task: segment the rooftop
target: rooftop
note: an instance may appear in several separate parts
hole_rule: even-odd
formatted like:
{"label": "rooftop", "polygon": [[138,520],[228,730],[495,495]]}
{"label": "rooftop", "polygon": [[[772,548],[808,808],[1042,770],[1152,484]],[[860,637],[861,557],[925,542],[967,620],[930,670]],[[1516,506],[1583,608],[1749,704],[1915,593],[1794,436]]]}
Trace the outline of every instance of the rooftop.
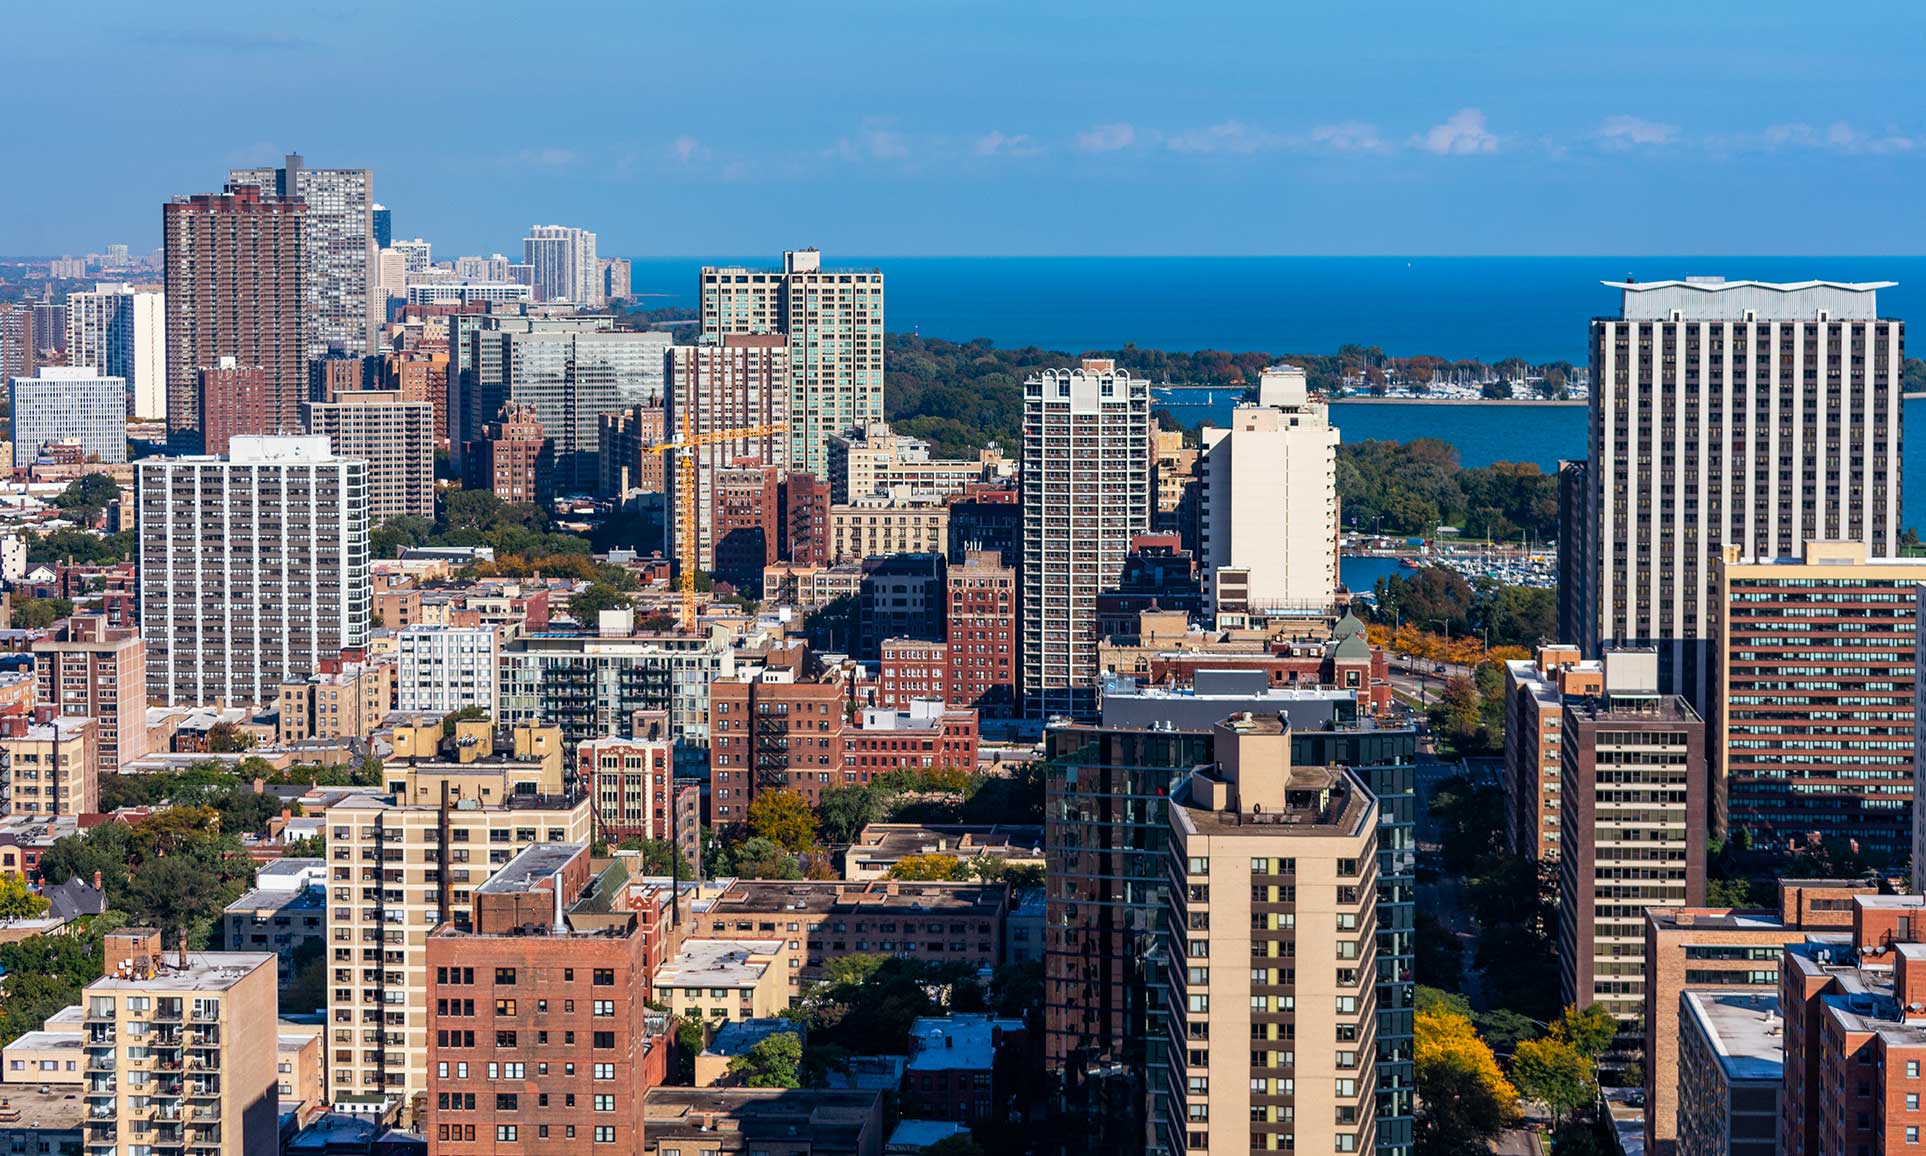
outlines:
{"label": "rooftop", "polygon": [[777,940],[688,939],[679,954],[659,967],[653,981],[655,987],[730,987],[753,986],[761,980],[776,956],[784,950],[784,942]]}
{"label": "rooftop", "polygon": [[1022,1031],[1025,1027],[1021,1020],[996,1018],[986,1014],[960,1014],[943,1017],[920,1017],[914,1021],[910,1034],[911,1053],[907,1066],[908,1071],[989,1070],[993,1064],[997,1045],[1005,1034]]}
{"label": "rooftop", "polygon": [[1778,999],[1773,994],[1687,990],[1681,996],[1685,1015],[1695,1023],[1711,1045],[1728,1081],[1777,1081],[1781,1080],[1784,1050],[1784,1022],[1778,1013]]}
{"label": "rooftop", "polygon": [[1651,924],[1661,930],[1704,930],[1782,932],[1786,930],[1785,925],[1777,912],[1769,910],[1736,910],[1717,908],[1654,907],[1646,909],[1646,915]]}
{"label": "rooftop", "polygon": [[224,910],[230,914],[241,914],[283,911],[320,911],[326,908],[325,889],[319,885],[295,889],[273,888],[254,888],[229,904]]}
{"label": "rooftop", "polygon": [[1779,321],[1818,320],[1822,314],[1830,320],[1870,320],[1877,317],[1877,290],[1895,286],[1892,281],[1848,282],[1822,280],[1782,283],[1695,276],[1681,280],[1602,282],[1606,287],[1621,291],[1621,317],[1626,320],[1671,320],[1675,310],[1682,320]]}
{"label": "rooftop", "polygon": [[77,1131],[81,1128],[85,1112],[85,1102],[79,1088],[74,1085],[55,1086],[43,1093],[33,1083],[7,1084],[0,1094],[0,1129],[26,1127],[36,1131]]}
{"label": "rooftop", "polygon": [[766,1017],[726,1023],[721,1026],[704,1051],[712,1055],[730,1057],[742,1054],[766,1038],[783,1033],[796,1033],[800,1030],[796,1021],[778,1017]]}
{"label": "rooftop", "polygon": [[276,973],[277,957],[270,953],[246,952],[198,952],[187,955],[187,967],[180,967],[178,955],[156,956],[153,978],[142,979],[129,974],[102,977],[86,985],[86,992],[135,991],[161,990],[168,991],[226,991],[258,969],[265,967],[271,977]]}
{"label": "rooftop", "polygon": [[789,1139],[803,1133],[823,1149],[856,1148],[855,1137],[869,1124],[880,1119],[880,1093],[873,1090],[771,1089],[741,1088],[691,1088],[660,1086],[647,1090],[644,1101],[644,1131],[647,1136],[670,1138],[686,1136],[716,1139],[716,1132],[732,1130],[752,1140]]}
{"label": "rooftop", "polygon": [[880,911],[994,915],[1006,903],[1007,887],[1003,884],[872,881],[737,881],[714,899],[696,901],[694,911],[723,917],[732,913],[755,914]]}
{"label": "rooftop", "polygon": [[534,885],[555,875],[577,856],[587,851],[587,845],[571,843],[536,843],[527,847],[513,858],[477,889],[479,893],[496,894],[531,891]]}

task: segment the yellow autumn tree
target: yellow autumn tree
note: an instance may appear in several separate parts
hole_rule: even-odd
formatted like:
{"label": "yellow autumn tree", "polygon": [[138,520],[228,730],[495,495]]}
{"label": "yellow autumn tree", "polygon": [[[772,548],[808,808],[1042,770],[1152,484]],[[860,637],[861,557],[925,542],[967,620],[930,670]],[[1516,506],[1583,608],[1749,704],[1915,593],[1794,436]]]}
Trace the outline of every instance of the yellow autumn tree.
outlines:
{"label": "yellow autumn tree", "polygon": [[1487,1150],[1490,1140],[1519,1121],[1519,1093],[1501,1070],[1489,1046],[1477,1034],[1468,1017],[1440,1006],[1419,1010],[1415,1016],[1414,1058],[1420,1107],[1417,1123],[1420,1153],[1457,1153]]}
{"label": "yellow autumn tree", "polygon": [[888,879],[905,881],[933,881],[966,882],[972,878],[971,869],[956,856],[938,853],[905,856],[888,870]]}

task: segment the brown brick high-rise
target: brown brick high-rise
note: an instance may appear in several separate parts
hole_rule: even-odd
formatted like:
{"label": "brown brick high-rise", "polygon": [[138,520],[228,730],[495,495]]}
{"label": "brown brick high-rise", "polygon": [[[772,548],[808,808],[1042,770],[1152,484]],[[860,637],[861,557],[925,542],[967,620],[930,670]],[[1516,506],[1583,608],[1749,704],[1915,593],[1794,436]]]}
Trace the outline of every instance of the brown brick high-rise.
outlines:
{"label": "brown brick high-rise", "polygon": [[308,320],[305,310],[302,248],[306,207],[304,203],[265,195],[249,187],[224,194],[205,194],[177,198],[163,206],[168,414],[169,437],[196,433],[201,411],[196,397],[199,371],[229,357],[241,366],[261,366],[283,431],[298,430],[298,402],[306,396]]}
{"label": "brown brick high-rise", "polygon": [[477,447],[477,466],[473,475],[475,485],[492,491],[506,503],[545,503],[553,493],[553,448],[532,406],[512,404],[504,407],[498,419],[484,424],[482,438]]}

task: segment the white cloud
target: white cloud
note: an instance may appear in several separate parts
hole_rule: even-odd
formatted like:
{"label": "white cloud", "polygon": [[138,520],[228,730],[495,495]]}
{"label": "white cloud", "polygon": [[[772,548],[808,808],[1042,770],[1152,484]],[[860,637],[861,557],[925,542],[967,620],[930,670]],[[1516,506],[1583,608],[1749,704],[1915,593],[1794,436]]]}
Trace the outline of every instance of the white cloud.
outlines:
{"label": "white cloud", "polygon": [[1276,137],[1239,121],[1232,120],[1199,129],[1188,130],[1169,137],[1165,143],[1172,151],[1197,154],[1248,154],[1274,147],[1281,142]]}
{"label": "white cloud", "polygon": [[1620,149],[1641,146],[1659,146],[1668,145],[1677,141],[1679,130],[1677,125],[1655,122],[1628,115],[1616,115],[1605,118],[1596,134],[1606,147]]}
{"label": "white cloud", "polygon": [[670,153],[674,160],[682,164],[689,164],[707,156],[709,151],[701,141],[691,136],[685,135],[676,138],[669,146]]}
{"label": "white cloud", "polygon": [[1131,146],[1135,141],[1135,131],[1131,123],[1117,122],[1097,126],[1077,135],[1076,147],[1083,152],[1096,153],[1117,151]]}
{"label": "white cloud", "polygon": [[1354,152],[1381,153],[1389,151],[1389,146],[1381,139],[1375,126],[1368,123],[1353,121],[1315,127],[1312,131],[1310,140],[1339,152]]}
{"label": "white cloud", "polygon": [[524,149],[513,158],[517,164],[532,167],[554,169],[566,168],[574,165],[582,158],[572,149],[551,146],[535,149]]}
{"label": "white cloud", "polygon": [[975,156],[984,157],[1000,156],[1021,157],[1037,155],[1042,150],[1028,134],[1008,134],[994,130],[976,139],[973,146]]}
{"label": "white cloud", "polygon": [[1487,130],[1485,118],[1480,109],[1466,108],[1458,111],[1444,121],[1424,133],[1413,136],[1410,142],[1413,146],[1438,155],[1470,155],[1495,153],[1498,147],[1498,138]]}
{"label": "white cloud", "polygon": [[825,151],[825,155],[851,162],[871,160],[880,161],[906,160],[910,155],[908,141],[900,132],[876,126],[867,126],[857,134],[841,138],[829,149]]}
{"label": "white cloud", "polygon": [[1854,155],[1888,155],[1912,152],[1926,143],[1917,138],[1891,131],[1882,134],[1863,132],[1847,122],[1837,121],[1822,130],[1803,122],[1782,123],[1770,126],[1754,141],[1768,149],[1793,148],[1825,149]]}

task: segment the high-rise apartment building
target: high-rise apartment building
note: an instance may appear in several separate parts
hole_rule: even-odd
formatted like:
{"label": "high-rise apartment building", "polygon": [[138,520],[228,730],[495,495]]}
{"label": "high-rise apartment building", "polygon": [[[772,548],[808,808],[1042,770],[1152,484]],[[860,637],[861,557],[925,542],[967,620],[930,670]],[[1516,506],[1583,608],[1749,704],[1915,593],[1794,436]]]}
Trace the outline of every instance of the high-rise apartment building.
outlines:
{"label": "high-rise apartment building", "polygon": [[1892,282],[1782,284],[1691,277],[1684,281],[1606,283],[1622,293],[1621,313],[1591,324],[1590,466],[1575,521],[1561,537],[1584,537],[1586,567],[1568,596],[1584,622],[1579,644],[1594,654],[1604,645],[1657,647],[1663,688],[1706,705],[1717,666],[1712,654],[1713,566],[1726,546],[1737,546],[1745,559],[1796,558],[1804,540],[1859,541],[1873,558],[1894,555],[1900,531],[1903,323],[1878,316],[1877,291]]}
{"label": "high-rise apartment building", "polygon": [[92,368],[44,366],[34,376],[9,379],[10,422],[14,461],[25,464],[34,461],[49,442],[76,442],[83,460],[106,463],[127,462],[127,383],[120,377],[104,376]]}
{"label": "high-rise apartment building", "polygon": [[434,519],[434,466],[435,426],[433,407],[427,401],[407,401],[400,391],[355,391],[337,393],[331,402],[303,402],[304,427],[309,434],[327,437],[336,456],[367,462],[367,493],[370,524],[376,527],[400,516]]}
{"label": "high-rise apartment building", "polygon": [[727,641],[676,633],[635,634],[632,610],[609,615],[598,635],[528,634],[508,642],[501,651],[498,690],[499,717],[503,722],[551,721],[561,725],[568,746],[604,735],[632,735],[636,711],[666,712],[671,740],[702,748],[709,747],[711,682],[735,674],[735,651]]}
{"label": "high-rise apartment building", "polygon": [[1645,914],[1652,908],[1703,906],[1707,818],[1704,723],[1685,699],[1659,690],[1658,655],[1650,650],[1609,650],[1604,657],[1603,692],[1596,698],[1565,700],[1560,768],[1559,939],[1562,1003],[1603,1006],[1626,1025],[1620,1037],[1630,1046],[1641,1018]]}
{"label": "high-rise apartment building", "polygon": [[39,365],[38,351],[35,338],[35,315],[33,305],[23,302],[0,303],[0,379],[32,376]]}
{"label": "high-rise apartment building", "polygon": [[1025,712],[1033,718],[1060,714],[1086,717],[1094,713],[1097,657],[1096,599],[1120,576],[1133,538],[1149,530],[1149,385],[1103,360],[1086,360],[1078,370],[1044,372],[1025,381],[1022,462],[1022,690]]}
{"label": "high-rise apartment building", "polygon": [[553,444],[534,408],[527,405],[511,404],[504,407],[497,419],[484,424],[481,439],[476,443],[475,464],[470,473],[471,484],[492,491],[505,502],[545,505],[554,494],[554,465]]}
{"label": "high-rise apartment building", "polygon": [[472,914],[463,925],[439,925],[426,941],[430,1052],[425,1133],[436,1153],[635,1153],[642,1142],[643,1095],[668,1077],[668,1013],[649,1009],[650,977],[646,929],[637,911],[627,907],[628,869],[620,862],[592,865],[587,842],[529,845],[473,892]]}
{"label": "high-rise apartment building", "polygon": [[945,698],[953,705],[975,709],[984,717],[1010,717],[1017,707],[1018,613],[1015,569],[1004,564],[996,551],[967,551],[962,563],[949,565],[946,578],[946,611]]}
{"label": "high-rise apartment building", "polygon": [[627,300],[631,294],[631,262],[624,258],[603,258],[598,260],[598,271],[602,281],[602,288],[606,301]]}
{"label": "high-rise apartment building", "polygon": [[385,248],[392,242],[392,226],[391,209],[377,203],[371,206],[371,225],[373,240],[377,249]]}
{"label": "high-rise apartment building", "polygon": [[708,337],[730,334],[784,334],[788,347],[790,468],[828,478],[828,439],[845,431],[884,420],[884,276],[879,270],[824,269],[817,249],[786,252],[781,270],[705,266],[701,273],[701,333]]}
{"label": "high-rise apartment building", "polygon": [[459,413],[464,427],[491,419],[509,401],[532,406],[553,442],[558,483],[575,492],[590,492],[599,482],[599,416],[660,396],[665,350],[661,334],[611,331],[608,318],[482,316],[483,327],[467,333],[471,345],[464,369],[459,358],[451,357],[451,415]]}
{"label": "high-rise apartment building", "polygon": [[643,404],[600,415],[598,428],[600,495],[621,502],[643,493],[666,493],[664,454],[652,448],[665,440],[665,408],[659,404]]}
{"label": "high-rise apartment building", "polygon": [[32,643],[39,703],[53,707],[59,715],[89,717],[97,722],[97,770],[99,774],[116,773],[124,763],[143,757],[149,748],[146,722],[147,686],[147,647],[138,630],[110,626],[103,615],[85,614],[68,617],[47,636]]}
{"label": "high-rise apartment building", "polygon": [[69,294],[67,306],[68,365],[94,368],[104,376],[123,378],[127,386],[127,417],[143,420],[165,420],[166,412],[165,312],[163,293],[151,286],[138,288],[128,283],[98,282],[93,290]]}
{"label": "high-rise apartment building", "polygon": [[[675,346],[671,351],[664,423],[671,438],[699,437],[729,430],[781,425],[789,420],[788,348],[781,335],[729,334],[692,346]],[[758,434],[731,438],[686,451],[694,456],[696,557],[699,568],[713,572],[720,535],[715,520],[722,500],[716,484],[719,472],[736,465],[774,468],[772,480],[790,467],[788,435],[777,429]],[[677,509],[680,471],[665,462],[669,509]],[[677,553],[678,518],[666,519],[668,554]],[[770,534],[766,545],[773,551],[776,536]],[[774,519],[773,499],[767,514]]]}
{"label": "high-rise apartment building", "polygon": [[443,743],[440,720],[396,730],[396,752],[384,767],[385,794],[348,796],[328,808],[324,820],[333,861],[353,864],[351,879],[334,878],[329,885],[330,976],[327,1038],[330,1093],[410,1095],[429,1088],[433,976],[428,947],[431,932],[445,925],[470,928],[472,903],[481,887],[529,846],[588,843],[592,833],[588,799],[565,790],[559,733],[549,727],[523,727],[498,738],[486,720],[457,724],[456,737]]}
{"label": "high-rise apartment building", "polygon": [[1200,467],[1199,536],[1207,602],[1218,617],[1268,611],[1324,610],[1331,604],[1338,583],[1336,461],[1339,431],[1329,424],[1326,402],[1309,394],[1303,369],[1282,364],[1262,371],[1257,404],[1236,406],[1228,428],[1205,427]]}
{"label": "high-rise apartment building", "polygon": [[277,962],[273,953],[163,952],[157,929],[130,928],[110,933],[104,942],[104,975],[83,989],[83,1047],[88,1075],[85,1151],[106,1156],[134,1156],[180,1149],[212,1156],[248,1156],[275,1149],[279,1143]]}
{"label": "high-rise apartment building", "polygon": [[213,456],[227,453],[233,438],[241,436],[260,437],[299,433],[299,404],[296,398],[274,386],[265,366],[240,364],[233,357],[222,357],[217,364],[201,368],[197,374],[199,452]]}
{"label": "high-rise apartment building", "polygon": [[695,829],[678,822],[684,817],[671,802],[675,789],[673,774],[674,743],[659,739],[604,737],[577,743],[574,754],[576,780],[588,792],[593,807],[598,838],[619,840],[630,837],[667,840],[679,835],[688,838]]}
{"label": "high-rise apartment building", "polygon": [[1897,864],[1905,860],[1912,846],[1918,590],[1926,581],[1926,559],[1870,558],[1864,541],[1835,542],[1806,539],[1796,557],[1754,561],[1741,558],[1739,546],[1726,546],[1716,561],[1711,611],[1715,669],[1708,721],[1714,832],[1745,830],[1762,846],[1818,836],[1854,840],[1871,859]]}
{"label": "high-rise apartment building", "polygon": [[142,634],[148,645],[148,698],[168,704],[250,704],[267,702],[281,683],[304,678],[345,649],[367,644],[372,602],[366,463],[333,455],[325,437],[266,438],[234,438],[229,455],[146,459],[136,465]]}
{"label": "high-rise apartment building", "polygon": [[1548,644],[1538,647],[1533,658],[1505,661],[1505,761],[1506,831],[1508,848],[1515,854],[1543,862],[1556,861],[1562,836],[1560,802],[1564,787],[1560,770],[1563,751],[1563,704],[1565,697],[1596,697],[1603,689],[1603,668],[1597,661],[1583,661],[1576,646]]}
{"label": "high-rise apartment building", "polygon": [[1293,766],[1290,725],[1279,717],[1239,717],[1212,727],[1212,760],[1186,776],[1171,799],[1165,965],[1170,1025],[1167,1062],[1148,1074],[1167,1077],[1159,1135],[1169,1152],[1282,1151],[1325,1154],[1370,1152],[1376,1148],[1376,1000],[1377,804],[1359,777],[1343,769]]}
{"label": "high-rise apartment building", "polygon": [[168,427],[170,438],[198,451],[200,372],[230,358],[239,366],[261,367],[275,398],[286,398],[285,411],[291,421],[299,418],[294,406],[306,395],[311,325],[307,284],[311,274],[305,256],[308,205],[303,200],[280,198],[248,186],[225,193],[178,197],[163,206]]}
{"label": "high-rise apartment building", "polygon": [[574,227],[537,225],[524,239],[524,260],[533,270],[535,295],[539,301],[568,301],[585,308],[599,308],[607,303],[596,253],[596,233]]}
{"label": "high-rise apartment building", "polygon": [[282,166],[230,170],[229,189],[259,189],[263,195],[300,199],[306,206],[307,227],[303,240],[306,300],[314,321],[306,334],[305,357],[319,357],[333,350],[357,357],[375,352],[376,331],[384,319],[384,302],[376,287],[376,255],[379,250],[374,234],[372,172],[365,169],[320,169],[307,167],[299,154],[289,154]]}

